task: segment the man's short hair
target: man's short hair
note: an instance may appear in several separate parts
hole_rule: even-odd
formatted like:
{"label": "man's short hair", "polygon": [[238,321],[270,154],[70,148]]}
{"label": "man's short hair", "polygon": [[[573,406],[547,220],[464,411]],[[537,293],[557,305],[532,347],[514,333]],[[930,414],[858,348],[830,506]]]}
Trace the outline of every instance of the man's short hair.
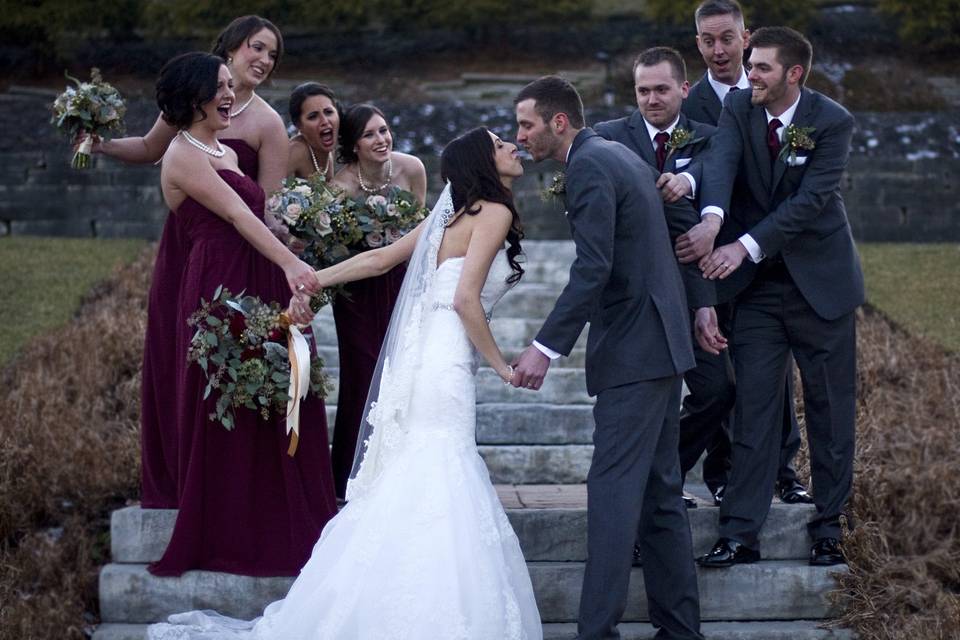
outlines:
{"label": "man's short hair", "polygon": [[705,18],[715,16],[731,15],[740,25],[743,30],[744,24],[743,12],[741,7],[737,0],[705,0],[699,5],[695,11],[695,23],[698,34],[700,22]]}
{"label": "man's short hair", "polygon": [[686,67],[684,59],[676,49],[661,46],[648,49],[640,53],[636,58],[633,65],[633,74],[635,79],[637,68],[641,66],[648,67],[655,66],[663,62],[669,63],[673,77],[679,84],[683,84],[686,80]]}
{"label": "man's short hair", "polygon": [[803,34],[789,27],[777,26],[773,27],[764,27],[759,29],[751,35],[751,45],[752,49],[765,48],[775,48],[777,52],[777,61],[787,69],[798,65],[803,68],[803,74],[800,81],[801,86],[805,83],[812,65],[813,49],[811,43]]}
{"label": "man's short hair", "polygon": [[537,113],[545,122],[549,122],[558,112],[566,114],[571,125],[577,129],[583,128],[585,123],[583,105],[580,95],[571,83],[558,76],[544,76],[528,84],[519,92],[514,100],[514,105],[532,98],[535,102],[535,109]]}

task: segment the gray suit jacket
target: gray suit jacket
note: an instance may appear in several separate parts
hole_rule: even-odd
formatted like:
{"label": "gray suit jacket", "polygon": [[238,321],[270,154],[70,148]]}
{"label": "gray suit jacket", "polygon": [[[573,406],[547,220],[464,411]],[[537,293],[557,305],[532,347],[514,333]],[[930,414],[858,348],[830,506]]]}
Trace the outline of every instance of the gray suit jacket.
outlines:
{"label": "gray suit jacket", "polygon": [[[811,135],[816,148],[796,153],[803,163],[790,166],[778,159],[771,165],[766,141],[767,123],[764,107],[752,105],[749,91],[734,92],[725,99],[718,130],[711,141],[711,150],[701,192],[701,204],[722,207],[727,215],[716,242],[717,246],[735,241],[744,233],[749,233],[759,245],[766,259],[782,258],[792,278],[804,297],[818,315],[827,320],[836,319],[852,311],[865,301],[863,277],[839,187],[848,159],[854,119],[842,106],[815,91],[803,89],[793,120],[795,127],[815,127]],[[748,258],[730,278],[718,282],[718,292],[722,300],[735,295],[752,281],[757,267]]]}
{"label": "gray suit jacket", "polygon": [[586,359],[586,388],[591,395],[624,384],[679,375],[694,366],[688,310],[685,304],[683,286],[668,234],[660,198],[650,168],[622,144],[605,140],[586,127],[575,137],[566,165],[566,199],[569,225],[577,250],[568,281],[535,340],[561,354],[569,354],[586,323],[590,322]]}
{"label": "gray suit jacket", "polygon": [[[594,129],[600,136],[620,143],[632,150],[654,170],[654,176],[658,176],[655,148],[650,138],[641,113],[637,110],[630,116],[597,124]],[[682,114],[677,125],[693,133],[694,140],[701,139],[695,144],[689,144],[670,155],[665,162],[664,171],[673,173],[690,172],[699,187],[703,176],[700,158],[716,128],[693,121]],[[716,288],[712,281],[704,279],[696,262],[680,266],[687,296],[687,305],[693,309],[715,305],[717,301]],[[671,242],[675,243],[676,239],[700,221],[699,209],[695,200],[683,199],[674,203],[663,203]]]}
{"label": "gray suit jacket", "polygon": [[717,126],[723,106],[709,82],[706,72],[703,77],[692,86],[681,108],[682,113],[692,120]]}

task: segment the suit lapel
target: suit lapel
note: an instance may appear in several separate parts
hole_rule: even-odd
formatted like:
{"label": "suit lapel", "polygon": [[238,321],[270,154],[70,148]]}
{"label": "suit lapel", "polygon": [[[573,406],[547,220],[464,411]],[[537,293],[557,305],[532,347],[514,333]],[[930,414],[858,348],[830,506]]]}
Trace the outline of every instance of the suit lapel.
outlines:
{"label": "suit lapel", "polygon": [[[810,119],[811,101],[808,90],[802,89],[801,96],[792,123],[795,127],[801,127],[806,126]],[[776,190],[787,169],[787,164],[782,161],[778,160],[774,162],[774,166],[771,187],[771,196]]]}
{"label": "suit lapel", "polygon": [[699,93],[699,97],[706,112],[710,114],[713,123],[718,123],[722,107],[722,102],[721,102],[709,81],[708,74],[705,74],[699,83],[704,88]]}
{"label": "suit lapel", "polygon": [[652,141],[650,140],[646,125],[638,109],[631,116],[628,122],[628,131],[635,146],[639,151],[640,157],[648,164],[656,169],[657,165]]}
{"label": "suit lapel", "polygon": [[751,144],[759,172],[768,198],[772,179],[770,158],[766,138],[768,126],[764,107],[759,106],[750,106],[750,132]]}

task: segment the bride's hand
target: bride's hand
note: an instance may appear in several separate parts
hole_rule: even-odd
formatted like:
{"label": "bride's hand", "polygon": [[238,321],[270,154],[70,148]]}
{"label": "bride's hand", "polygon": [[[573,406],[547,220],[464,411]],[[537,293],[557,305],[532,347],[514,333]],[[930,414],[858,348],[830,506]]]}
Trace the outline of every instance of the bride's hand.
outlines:
{"label": "bride's hand", "polygon": [[514,376],[514,370],[513,366],[504,363],[503,367],[498,371],[498,375],[499,375],[504,384],[510,384]]}
{"label": "bride's hand", "polygon": [[294,296],[304,296],[309,297],[318,294],[321,290],[321,286],[316,273],[309,265],[298,259],[294,259],[284,269],[285,275],[291,290]]}
{"label": "bride's hand", "polygon": [[292,297],[287,309],[287,314],[294,323],[301,325],[309,324],[312,320],[314,315],[310,305],[310,298],[307,296],[298,296],[296,295]]}

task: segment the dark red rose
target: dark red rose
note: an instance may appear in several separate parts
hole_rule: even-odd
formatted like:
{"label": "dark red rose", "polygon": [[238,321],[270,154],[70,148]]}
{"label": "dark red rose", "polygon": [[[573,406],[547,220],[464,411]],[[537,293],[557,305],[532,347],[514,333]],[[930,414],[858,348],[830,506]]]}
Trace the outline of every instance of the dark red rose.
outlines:
{"label": "dark red rose", "polygon": [[232,315],[229,322],[229,328],[230,332],[235,338],[239,339],[246,328],[245,318],[241,314],[237,313]]}
{"label": "dark red rose", "polygon": [[274,328],[269,331],[267,336],[268,340],[275,342],[281,342],[284,337],[284,332],[278,328]]}
{"label": "dark red rose", "polygon": [[260,358],[262,355],[263,351],[261,347],[248,347],[242,351],[240,358],[242,362],[248,361],[248,360]]}

